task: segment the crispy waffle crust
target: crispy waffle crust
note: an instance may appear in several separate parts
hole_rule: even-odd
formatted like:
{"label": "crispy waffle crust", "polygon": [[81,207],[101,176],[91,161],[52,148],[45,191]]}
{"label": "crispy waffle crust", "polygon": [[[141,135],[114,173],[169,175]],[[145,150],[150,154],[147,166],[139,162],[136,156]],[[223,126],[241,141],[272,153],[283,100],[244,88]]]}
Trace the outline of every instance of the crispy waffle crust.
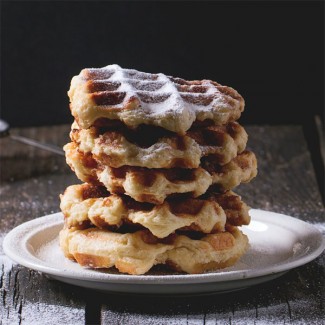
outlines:
{"label": "crispy waffle crust", "polygon": [[101,165],[96,161],[91,153],[86,154],[78,150],[78,146],[75,142],[71,142],[64,147],[67,162],[80,180],[90,183],[105,186],[109,192],[117,194],[124,194],[128,195],[138,202],[146,202],[160,204],[170,195],[177,193],[187,193],[192,197],[197,197],[205,193],[212,184],[214,188],[220,191],[230,190],[243,182],[248,182],[257,175],[257,164],[255,154],[246,150],[240,154],[227,164],[222,166],[215,163],[213,159],[206,158],[203,162],[201,167],[193,169],[183,169],[179,168],[169,169],[149,169],[140,167],[126,166],[115,168]]}
{"label": "crispy waffle crust", "polygon": [[160,132],[155,128],[146,136],[141,130],[133,131],[128,129],[104,130],[93,127],[87,130],[81,129],[74,122],[70,136],[73,141],[78,144],[78,149],[85,153],[92,153],[95,159],[101,164],[116,168],[126,165],[153,168],[199,168],[201,157],[212,156],[218,164],[223,165],[229,162],[245,149],[247,141],[247,134],[242,126],[235,122],[231,122],[225,126],[210,126],[191,130],[184,136]]}
{"label": "crispy waffle crust", "polygon": [[224,165],[218,165],[215,161],[213,157],[204,158],[201,164],[201,168],[203,168],[211,175],[213,187],[217,190],[222,192],[223,191],[229,190],[234,188],[242,183],[246,183],[251,181],[257,174],[257,160],[255,154],[248,150],[241,153],[233,159],[228,163]]}
{"label": "crispy waffle crust", "polygon": [[115,229],[128,224],[133,224],[140,225],[148,229],[156,236],[160,238],[166,237],[178,229],[186,229],[200,231],[204,233],[214,232],[223,230],[226,222],[226,216],[222,208],[216,202],[191,199],[167,202],[167,201],[160,205],[156,205],[145,203],[139,203],[128,197],[124,196],[111,195],[102,190],[97,187],[86,184],[81,185],[74,185],[67,188],[63,196],[61,196],[61,209],[65,217],[65,222],[68,227],[77,227],[81,228],[87,226],[90,222],[98,228],[111,228]]}
{"label": "crispy waffle crust", "polygon": [[204,233],[223,231],[226,223],[238,226],[249,223],[250,218],[248,212],[248,208],[246,204],[242,202],[239,196],[232,192],[227,192],[223,194],[211,194],[203,199],[176,199],[166,200],[163,204],[155,205],[148,203],[140,203],[135,201],[129,197],[110,194],[102,187],[98,187],[85,183],[85,184],[69,186],[61,197],[61,203],[60,207],[65,217],[65,223],[68,228],[74,227],[79,228],[87,227],[92,224],[99,228],[107,228],[116,230],[120,227],[127,225],[137,225],[148,229],[154,235],[160,238],[166,237],[177,230],[192,231],[198,231]]}
{"label": "crispy waffle crust", "polygon": [[203,121],[210,120],[216,125],[222,125],[238,119],[244,109],[244,100],[234,89],[210,80],[200,80],[189,81],[164,75],[165,74],[151,74],[129,69],[124,69],[117,65],[111,65],[98,69],[83,69],[78,76],[73,77],[68,95],[70,99],[70,110],[81,128],[86,129],[92,126],[101,125],[110,125],[110,120],[119,120],[129,126],[134,127],[143,124],[159,126],[176,133],[183,134],[190,128],[195,121]]}
{"label": "crispy waffle crust", "polygon": [[163,239],[159,239],[146,230],[142,230],[131,233],[121,234],[95,228],[91,228],[80,230],[64,228],[60,233],[60,245],[66,257],[76,260],[80,265],[95,268],[110,268],[114,266],[121,272],[136,275],[143,274],[150,270],[154,265],[161,264],[167,264],[174,270],[190,273],[200,273],[230,266],[234,264],[245,252],[248,246],[248,241],[246,236],[235,227],[228,227],[227,231],[214,234],[205,235],[199,239],[192,239],[188,236],[175,234]]}

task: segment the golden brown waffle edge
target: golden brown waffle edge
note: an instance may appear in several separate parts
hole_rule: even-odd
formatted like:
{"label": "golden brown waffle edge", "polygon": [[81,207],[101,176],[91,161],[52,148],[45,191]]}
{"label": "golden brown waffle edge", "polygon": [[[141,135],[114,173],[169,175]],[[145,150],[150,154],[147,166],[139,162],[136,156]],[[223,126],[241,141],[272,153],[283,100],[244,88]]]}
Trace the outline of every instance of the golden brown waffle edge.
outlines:
{"label": "golden brown waffle edge", "polygon": [[157,74],[146,73],[130,69],[124,69],[117,65],[110,65],[102,68],[92,69],[84,69],[72,79],[70,89],[68,93],[70,100],[70,108],[73,115],[78,122],[81,128],[86,129],[94,125],[97,120],[119,120],[129,126],[134,127],[143,124],[159,126],[176,133],[183,134],[189,129],[196,120],[202,121],[210,120],[217,125],[222,125],[238,119],[244,109],[244,99],[233,88],[221,85],[211,80],[200,80],[189,81],[179,78],[167,76],[161,73]]}

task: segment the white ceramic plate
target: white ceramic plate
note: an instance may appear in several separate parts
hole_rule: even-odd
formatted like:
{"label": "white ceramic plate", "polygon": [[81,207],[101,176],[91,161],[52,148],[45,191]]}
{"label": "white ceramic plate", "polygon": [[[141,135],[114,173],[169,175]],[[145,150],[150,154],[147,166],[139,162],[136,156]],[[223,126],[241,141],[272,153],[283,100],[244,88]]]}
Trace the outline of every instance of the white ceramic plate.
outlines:
{"label": "white ceramic plate", "polygon": [[250,210],[252,220],[250,225],[242,227],[243,232],[249,236],[250,247],[247,253],[235,266],[209,273],[194,275],[153,273],[141,276],[133,276],[84,268],[64,257],[58,245],[58,234],[63,225],[63,217],[61,213],[57,213],[32,220],[15,228],[5,237],[3,245],[5,253],[14,261],[24,266],[44,273],[53,278],[67,283],[89,288],[113,292],[125,293],[160,294],[184,294],[221,292],[241,289],[274,279],[291,269],[309,262],[321,254],[325,247],[325,241],[321,233],[313,226],[305,222],[288,216],[261,210]]}

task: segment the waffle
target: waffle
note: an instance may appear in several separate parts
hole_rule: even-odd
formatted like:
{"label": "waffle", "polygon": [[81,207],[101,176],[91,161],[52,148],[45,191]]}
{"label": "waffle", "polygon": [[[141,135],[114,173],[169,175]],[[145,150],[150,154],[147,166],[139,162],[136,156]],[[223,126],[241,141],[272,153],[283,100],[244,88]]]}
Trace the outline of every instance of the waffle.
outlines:
{"label": "waffle", "polygon": [[107,130],[101,134],[100,128],[78,129],[76,123],[73,124],[70,136],[73,141],[78,144],[78,149],[85,153],[92,153],[97,161],[101,164],[116,168],[126,165],[153,168],[198,168],[202,157],[209,156],[213,156],[217,163],[223,165],[227,163],[235,157],[245,149],[247,141],[247,134],[244,129],[237,122],[232,122],[224,126],[210,126],[203,128],[191,130],[185,136],[173,135],[161,135],[161,133],[153,133],[148,137],[144,136],[141,131],[122,130]]}
{"label": "waffle", "polygon": [[92,224],[100,228],[105,228],[116,229],[126,224],[140,225],[148,229],[156,236],[162,238],[167,236],[176,230],[197,231],[205,233],[220,231],[224,229],[225,223],[237,226],[245,225],[249,224],[250,220],[248,211],[249,207],[243,202],[239,196],[230,191],[222,194],[210,193],[199,199],[170,199],[159,205],[155,205],[148,203],[139,203],[127,196],[121,196],[110,194],[102,187],[95,186],[85,183],[85,184],[69,186],[61,197],[61,202],[60,207],[65,217],[65,222],[68,227],[75,227],[82,228],[87,227]]}
{"label": "waffle", "polygon": [[221,206],[225,213],[227,218],[227,223],[234,226],[238,226],[247,225],[250,223],[249,208],[245,202],[241,200],[241,197],[235,193],[231,191],[227,191],[224,193],[220,193],[212,192],[206,193],[200,197],[203,200],[208,200],[213,202],[217,202]]}
{"label": "waffle", "polygon": [[240,154],[227,164],[223,166],[218,165],[214,163],[213,159],[205,159],[201,167],[193,169],[149,169],[140,167],[126,166],[115,168],[98,164],[91,153],[85,154],[79,151],[76,143],[72,142],[64,147],[67,162],[80,180],[97,185],[104,185],[109,192],[117,194],[124,194],[128,195],[138,202],[146,202],[160,204],[170,195],[178,193],[187,193],[192,197],[197,197],[205,193],[212,184],[215,190],[222,191],[229,190],[239,185],[240,183],[249,181],[256,176],[257,171],[256,158],[252,152],[246,151]]}
{"label": "waffle", "polygon": [[197,231],[205,233],[223,231],[226,221],[226,215],[222,207],[215,200],[207,200],[191,199],[166,201],[160,205],[155,205],[147,203],[139,203],[126,196],[111,195],[102,188],[85,183],[81,185],[75,185],[69,186],[61,197],[61,203],[60,207],[65,217],[65,223],[68,228],[74,227],[81,228],[89,227],[90,223],[99,228],[107,228],[115,230],[126,224],[140,225],[145,228],[149,229],[152,234],[160,238],[166,237],[177,230],[182,229],[188,231]]}
{"label": "waffle", "polygon": [[211,120],[216,125],[222,125],[238,119],[244,109],[244,100],[234,89],[209,80],[200,80],[189,81],[160,74],[145,73],[129,69],[124,69],[117,65],[111,65],[98,69],[83,69],[78,76],[73,77],[68,95],[70,99],[70,110],[81,128],[86,129],[92,126],[101,125],[106,125],[107,120],[119,120],[131,127],[136,127],[142,124],[159,126],[176,133],[183,134],[189,129],[196,120],[201,121]]}
{"label": "waffle", "polygon": [[234,227],[229,227],[226,232],[206,235],[199,239],[192,239],[188,236],[175,234],[163,239],[159,239],[155,237],[146,230],[142,230],[132,233],[121,234],[95,228],[89,228],[84,230],[80,230],[64,228],[60,233],[60,245],[66,257],[76,260],[80,265],[93,268],[110,268],[114,266],[121,272],[136,275],[143,274],[149,271],[154,265],[161,264],[168,264],[172,269],[183,272],[192,273],[200,273],[230,266],[234,264],[245,252],[248,246],[248,241],[246,235]]}
{"label": "waffle", "polygon": [[223,192],[232,189],[236,187],[242,183],[246,183],[251,181],[257,174],[257,161],[256,157],[254,153],[250,151],[245,151],[241,153],[228,163],[222,166],[217,164],[213,158],[204,158],[201,164],[202,169],[203,168],[211,175],[213,187],[214,189]]}

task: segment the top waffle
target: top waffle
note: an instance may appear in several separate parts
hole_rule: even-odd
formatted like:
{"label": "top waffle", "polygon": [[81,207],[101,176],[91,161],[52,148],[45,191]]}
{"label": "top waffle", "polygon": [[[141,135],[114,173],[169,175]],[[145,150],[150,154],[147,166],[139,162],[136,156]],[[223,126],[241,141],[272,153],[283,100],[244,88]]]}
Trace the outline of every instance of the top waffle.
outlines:
{"label": "top waffle", "polygon": [[244,99],[234,89],[210,80],[201,80],[189,81],[160,74],[151,74],[129,69],[124,69],[117,65],[109,65],[103,68],[93,69],[85,69],[77,76],[73,77],[68,95],[71,103],[70,107],[73,115],[81,128],[87,128],[91,126],[106,125],[111,120],[120,120],[131,128],[143,124],[159,126],[176,133],[183,134],[191,127],[194,121],[212,120],[214,124],[221,125],[237,120],[244,108]]}

